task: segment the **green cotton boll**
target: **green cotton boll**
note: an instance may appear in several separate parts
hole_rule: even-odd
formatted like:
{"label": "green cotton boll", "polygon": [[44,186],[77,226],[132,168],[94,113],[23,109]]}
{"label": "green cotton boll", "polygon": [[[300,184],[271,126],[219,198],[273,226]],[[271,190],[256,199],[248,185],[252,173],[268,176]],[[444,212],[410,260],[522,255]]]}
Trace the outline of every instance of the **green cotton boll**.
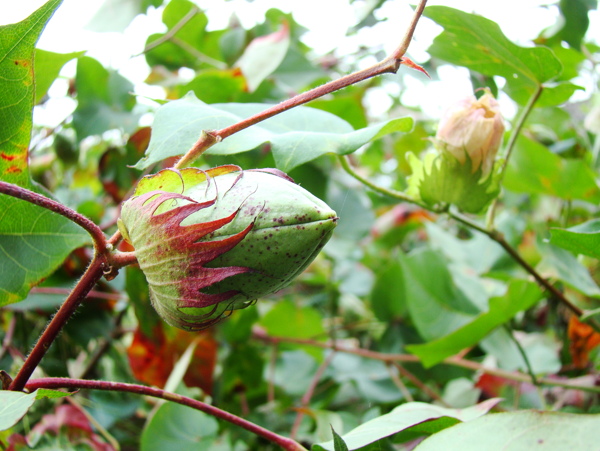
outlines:
{"label": "green cotton boll", "polygon": [[141,181],[133,197],[124,203],[119,226],[125,238],[134,246],[137,259],[148,280],[153,305],[167,323],[188,330],[198,330],[212,325],[231,310],[245,308],[259,298],[284,288],[310,264],[331,236],[337,220],[335,212],[323,202],[293,182],[289,177],[277,170],[257,170],[243,171],[236,166],[229,165],[203,171],[194,168],[162,171]]}

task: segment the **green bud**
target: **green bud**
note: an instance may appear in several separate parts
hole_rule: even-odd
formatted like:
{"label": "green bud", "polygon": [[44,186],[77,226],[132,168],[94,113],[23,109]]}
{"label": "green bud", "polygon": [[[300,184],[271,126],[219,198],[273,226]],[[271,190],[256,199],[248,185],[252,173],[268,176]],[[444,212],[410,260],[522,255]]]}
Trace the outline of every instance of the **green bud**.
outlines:
{"label": "green bud", "polygon": [[119,224],[124,237],[134,246],[137,259],[148,281],[153,305],[167,323],[188,330],[197,330],[210,326],[233,310],[247,307],[260,297],[273,293],[286,286],[308,266],[329,239],[336,224],[336,213],[323,202],[296,184],[282,172],[275,170],[259,170],[241,171],[240,167],[229,165],[202,171],[198,169],[165,170],[141,180],[133,197],[124,203]]}

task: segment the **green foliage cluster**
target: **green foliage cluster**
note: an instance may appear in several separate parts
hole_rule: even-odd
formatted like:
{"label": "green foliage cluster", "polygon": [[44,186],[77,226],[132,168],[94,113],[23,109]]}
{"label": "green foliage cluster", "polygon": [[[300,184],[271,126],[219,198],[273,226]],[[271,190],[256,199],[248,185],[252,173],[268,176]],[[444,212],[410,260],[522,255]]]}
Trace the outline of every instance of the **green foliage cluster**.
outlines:
{"label": "green foliage cluster", "polygon": [[[423,65],[435,80],[439,65],[450,64],[470,70],[474,89],[487,86],[501,101],[514,102],[519,111],[507,130],[501,154],[500,193],[483,214],[467,214],[448,204],[424,203],[407,189],[413,162],[429,150],[436,124],[418,111],[407,115],[399,93],[385,121],[373,122],[365,109],[369,91],[392,81],[375,77],[274,116],[219,141],[193,163],[203,169],[231,163],[246,169],[276,167],[332,207],[340,218],[330,243],[295,283],[199,334],[186,334],[165,325],[150,307],[147,284],[138,266],[130,265],[98,282],[49,349],[34,374],[41,387],[48,377],[153,385],[221,409],[271,432],[264,434],[173,402],[151,401],[132,388],[129,393],[85,390],[72,395],[42,388],[30,393],[8,390],[29,349],[93,259],[92,238],[81,226],[47,209],[11,195],[0,184],[0,381],[0,446],[4,449],[202,450],[231,451],[279,449],[346,450],[461,450],[532,449],[541,442],[549,450],[586,450],[596,446],[600,416],[600,272],[600,157],[599,46],[588,38],[588,13],[598,7],[593,0],[559,1],[556,26],[542,31],[530,48],[514,44],[490,19],[443,6],[428,6],[423,14],[443,28],[428,50],[430,59]],[[301,40],[304,30],[291,15],[272,8],[262,23],[246,30],[234,20],[229,28],[214,30],[199,7],[189,0],[107,1],[91,26],[101,31],[123,30],[135,16],[159,7],[166,31],[149,35],[143,54],[152,72],[145,83],[165,88],[168,102],[136,98],[132,81],[82,52],[59,54],[35,48],[36,42],[62,0],[51,0],[24,21],[0,27],[0,180],[56,200],[98,224],[108,236],[116,232],[120,206],[143,175],[171,167],[205,132],[228,128],[299,92],[305,92],[357,68],[364,49],[339,61],[331,55],[319,61]],[[32,123],[32,108],[46,103],[48,90],[72,59],[77,67],[67,95],[77,103],[72,115],[52,130]],[[362,26],[374,21],[383,2],[373,2]],[[144,112],[153,115],[152,128],[139,126]],[[456,177],[475,177],[468,169],[456,167]],[[571,102],[572,94],[585,92],[587,100]],[[193,79],[180,78],[182,68],[193,71]]]}

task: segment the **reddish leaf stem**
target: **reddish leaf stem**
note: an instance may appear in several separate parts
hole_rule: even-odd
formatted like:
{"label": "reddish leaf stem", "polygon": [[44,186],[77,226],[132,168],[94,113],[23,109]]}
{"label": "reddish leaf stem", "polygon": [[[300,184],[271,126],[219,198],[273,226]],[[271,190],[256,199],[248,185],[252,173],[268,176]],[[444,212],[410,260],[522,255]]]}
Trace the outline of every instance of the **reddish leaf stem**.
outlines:
{"label": "reddish leaf stem", "polygon": [[84,274],[50,322],[40,337],[10,386],[9,390],[19,391],[23,390],[27,382],[45,354],[70,317],[103,275],[106,264],[106,259],[102,256],[96,255]]}
{"label": "reddish leaf stem", "polygon": [[409,45],[418,21],[421,16],[427,0],[421,0],[414,13],[411,23],[404,36],[401,43],[392,54],[380,62],[368,68],[345,76],[295,96],[269,108],[251,117],[218,131],[203,131],[201,136],[188,152],[176,163],[175,168],[184,168],[199,157],[202,153],[215,144],[228,137],[240,131],[285,111],[346,87],[385,73],[396,73],[403,61],[403,57]]}
{"label": "reddish leaf stem", "polygon": [[174,402],[200,411],[243,428],[281,447],[287,451],[308,451],[302,445],[291,439],[284,437],[249,421],[213,406],[191,398],[156,388],[133,384],[117,382],[87,380],[64,378],[42,378],[31,380],[25,387],[30,391],[42,388],[51,389],[88,389],[109,391],[124,392],[154,397]]}
{"label": "reddish leaf stem", "polygon": [[74,222],[86,230],[91,236],[94,242],[95,248],[97,253],[103,254],[107,252],[107,240],[102,230],[93,222],[84,216],[56,201],[22,187],[5,182],[0,181],[0,193],[8,195],[31,203],[59,214],[68,219]]}

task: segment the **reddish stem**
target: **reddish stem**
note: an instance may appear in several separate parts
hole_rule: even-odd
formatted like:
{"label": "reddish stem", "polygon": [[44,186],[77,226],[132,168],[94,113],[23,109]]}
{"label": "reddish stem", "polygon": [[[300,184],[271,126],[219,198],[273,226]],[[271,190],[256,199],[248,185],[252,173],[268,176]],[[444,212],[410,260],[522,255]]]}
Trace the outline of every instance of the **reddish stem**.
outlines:
{"label": "reddish stem", "polygon": [[[251,117],[218,131],[203,131],[201,136],[188,152],[176,163],[175,168],[183,168],[199,157],[202,153],[215,144],[228,137],[240,131],[285,111],[346,87],[385,73],[396,73],[403,62],[403,57],[407,50],[415,30],[416,26],[426,4],[426,0],[421,0],[414,13],[412,20],[400,45],[392,54],[380,62],[370,67],[325,84],[293,97],[269,108]],[[415,67],[414,63],[410,62],[408,66]]]}
{"label": "reddish stem", "polygon": [[101,256],[96,256],[92,261],[86,271],[65,301],[50,322],[40,337],[13,381],[9,386],[9,390],[22,391],[33,372],[63,327],[74,312],[94,286],[103,275],[106,264],[105,258]]}
{"label": "reddish stem", "polygon": [[84,216],[56,201],[22,187],[5,182],[0,181],[0,193],[8,195],[31,203],[59,214],[81,226],[89,233],[94,241],[95,247],[97,252],[102,254],[107,252],[107,240],[102,230],[93,222]]}
{"label": "reddish stem", "polygon": [[151,387],[134,384],[115,382],[61,378],[42,378],[31,380],[25,387],[30,391],[42,388],[51,389],[87,389],[133,393],[168,400],[203,412],[243,428],[279,446],[288,451],[308,451],[303,446],[291,439],[281,436],[247,420],[215,407],[197,400],[174,393]]}

